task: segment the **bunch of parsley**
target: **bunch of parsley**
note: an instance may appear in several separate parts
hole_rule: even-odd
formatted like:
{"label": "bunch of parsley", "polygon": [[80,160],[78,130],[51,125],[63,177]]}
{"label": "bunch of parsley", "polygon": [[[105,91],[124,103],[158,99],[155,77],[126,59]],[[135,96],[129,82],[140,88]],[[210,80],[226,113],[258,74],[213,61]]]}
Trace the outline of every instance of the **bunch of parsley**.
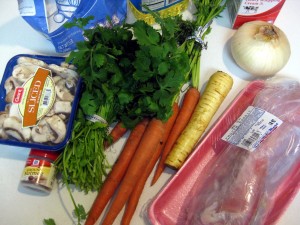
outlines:
{"label": "bunch of parsley", "polygon": [[[184,20],[180,17],[177,17],[177,21],[179,28],[175,34],[181,49],[182,47],[187,54],[189,58],[190,68],[188,75],[191,79],[191,83],[194,87],[198,88],[200,77],[200,62],[201,54],[202,50],[207,48],[207,43],[204,41],[206,36],[211,32],[211,27],[210,25],[214,19],[220,17],[220,15],[226,7],[228,0],[192,0],[193,5],[194,4],[196,11],[194,14],[194,20]],[[194,37],[199,34],[199,38],[204,42],[200,44]],[[202,32],[198,33],[196,32],[199,28],[203,28]],[[191,36],[193,38],[187,38]]]}
{"label": "bunch of parsley", "polygon": [[[160,21],[161,29],[157,30],[143,21],[137,21],[131,25],[125,23],[120,26],[113,26],[107,27],[97,26],[92,29],[84,29],[90,18],[76,19],[70,26],[78,26],[82,29],[86,40],[78,43],[76,51],[71,52],[66,61],[75,65],[83,81],[83,89],[77,114],[75,120],[71,138],[60,157],[56,162],[58,169],[62,174],[64,183],[73,184],[78,188],[86,192],[98,190],[106,176],[106,172],[109,166],[105,156],[103,142],[107,139],[108,125],[121,120],[129,130],[145,117],[155,117],[165,122],[172,115],[172,105],[177,98],[183,84],[187,82],[186,75],[189,69],[189,62],[187,54],[179,47],[174,34],[177,28],[176,21],[172,18],[167,18]],[[85,116],[92,116],[102,119],[96,122],[88,120]]]}

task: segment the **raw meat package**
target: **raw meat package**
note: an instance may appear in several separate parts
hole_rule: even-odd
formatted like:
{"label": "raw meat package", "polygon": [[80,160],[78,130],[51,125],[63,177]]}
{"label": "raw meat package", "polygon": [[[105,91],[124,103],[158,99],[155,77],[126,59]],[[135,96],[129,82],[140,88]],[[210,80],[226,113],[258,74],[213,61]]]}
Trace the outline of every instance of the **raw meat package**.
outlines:
{"label": "raw meat package", "polygon": [[237,225],[251,225],[274,224],[278,219],[298,191],[300,186],[300,85],[297,81],[286,78],[272,78],[265,81],[253,81],[239,94],[232,104],[195,149],[185,164],[151,203],[148,213],[150,221],[154,224],[175,225],[191,225],[195,224],[212,225],[232,224]]}

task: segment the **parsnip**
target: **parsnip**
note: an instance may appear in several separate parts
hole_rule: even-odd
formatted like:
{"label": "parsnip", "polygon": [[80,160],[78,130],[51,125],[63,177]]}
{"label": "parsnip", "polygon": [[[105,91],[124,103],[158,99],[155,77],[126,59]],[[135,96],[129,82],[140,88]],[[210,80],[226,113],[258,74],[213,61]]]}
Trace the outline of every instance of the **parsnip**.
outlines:
{"label": "parsnip", "polygon": [[165,162],[166,165],[173,168],[178,169],[181,167],[208,126],[214,115],[219,108],[221,104],[231,89],[233,85],[233,80],[231,76],[221,71],[218,71],[211,76],[205,89],[202,95],[188,124],[179,137],[174,145]]}

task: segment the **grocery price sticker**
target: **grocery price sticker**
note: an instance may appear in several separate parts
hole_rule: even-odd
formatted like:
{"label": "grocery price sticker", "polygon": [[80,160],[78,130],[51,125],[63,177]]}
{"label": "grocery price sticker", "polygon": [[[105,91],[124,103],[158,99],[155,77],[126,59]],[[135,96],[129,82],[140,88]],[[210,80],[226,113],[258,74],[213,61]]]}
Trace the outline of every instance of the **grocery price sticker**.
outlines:
{"label": "grocery price sticker", "polygon": [[249,106],[244,112],[223,136],[221,139],[229,143],[247,150],[252,152],[257,148],[262,141],[266,139],[268,135],[269,135],[278,127],[282,124],[282,121],[274,115],[260,108],[252,106]]}

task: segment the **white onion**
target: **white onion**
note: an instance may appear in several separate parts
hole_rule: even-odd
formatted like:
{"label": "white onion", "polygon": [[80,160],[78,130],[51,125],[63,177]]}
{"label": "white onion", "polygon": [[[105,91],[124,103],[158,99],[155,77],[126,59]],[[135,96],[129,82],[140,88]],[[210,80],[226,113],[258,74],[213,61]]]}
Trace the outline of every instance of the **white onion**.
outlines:
{"label": "white onion", "polygon": [[266,22],[260,21],[252,21],[244,24],[240,27],[232,37],[231,46],[231,52],[233,57],[235,61],[242,69],[251,74],[255,76],[270,76],[274,75],[285,66],[289,59],[291,52],[290,45],[285,33],[276,26],[272,24]]}

